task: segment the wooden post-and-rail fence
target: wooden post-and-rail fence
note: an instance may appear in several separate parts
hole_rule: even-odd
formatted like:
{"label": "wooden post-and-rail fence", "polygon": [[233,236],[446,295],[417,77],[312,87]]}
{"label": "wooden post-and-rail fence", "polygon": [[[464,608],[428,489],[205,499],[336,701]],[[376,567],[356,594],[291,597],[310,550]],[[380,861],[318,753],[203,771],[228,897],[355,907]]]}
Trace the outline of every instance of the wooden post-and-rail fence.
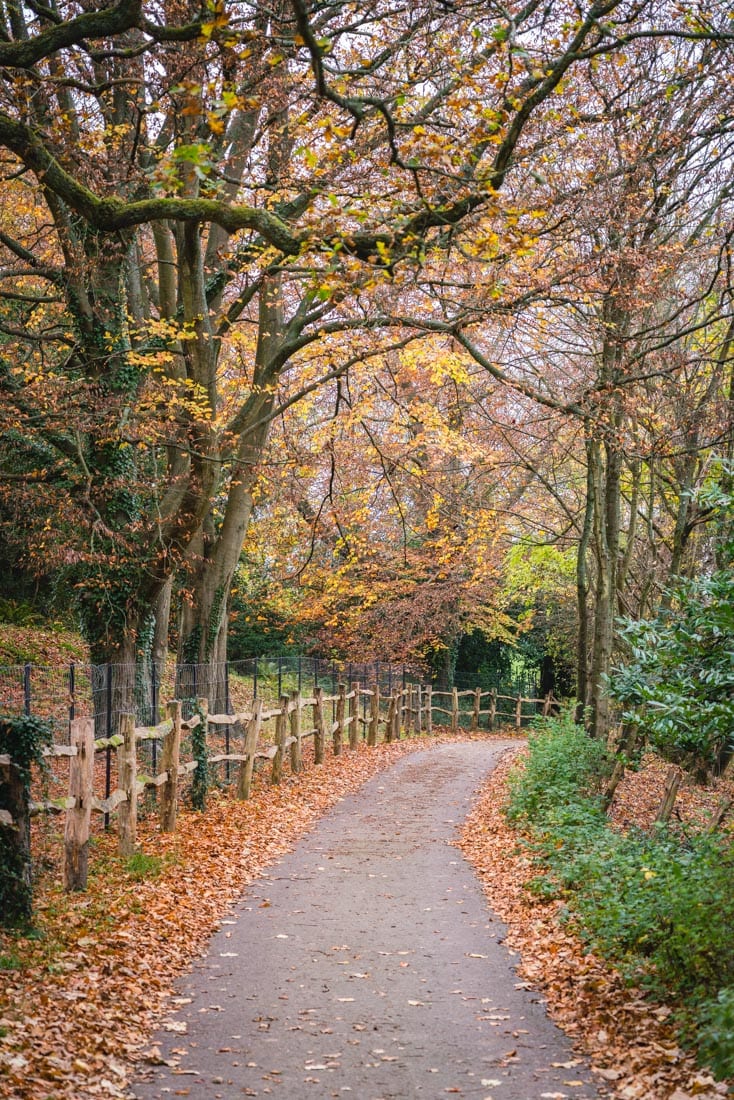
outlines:
{"label": "wooden post-and-rail fence", "polygon": [[[272,784],[281,783],[286,757],[293,775],[303,770],[302,741],[313,737],[315,765],[323,762],[329,738],[334,756],[342,753],[345,743],[354,750],[363,739],[369,747],[378,744],[381,732],[386,743],[400,738],[402,733],[432,733],[435,713],[449,716],[451,731],[459,731],[461,718],[468,718],[471,731],[478,731],[483,717],[487,718],[486,728],[492,730],[505,717],[519,730],[523,722],[522,704],[530,704],[548,714],[554,702],[551,696],[541,699],[503,696],[481,690],[438,692],[429,685],[408,684],[402,689],[381,697],[379,685],[339,684],[337,695],[326,695],[319,686],[309,698],[296,693],[281,696],[278,705],[265,707],[262,699],[254,700],[249,710],[234,714],[209,714],[206,698],[197,700],[197,713],[184,721],[181,701],[168,702],[166,720],[154,727],[136,727],[133,714],[121,714],[118,734],[107,738],[94,738],[94,719],[89,716],[70,720],[70,744],[55,744],[43,750],[47,757],[69,757],[68,797],[30,804],[29,815],[65,812],[64,886],[69,891],[86,889],[92,813],[117,815],[118,853],[129,858],[136,850],[138,797],[147,789],[157,790],[160,827],[163,832],[175,831],[180,778],[196,771],[199,760],[181,761],[181,739],[204,721],[207,734],[211,727],[234,727],[241,732],[241,751],[208,755],[207,765],[237,765],[236,791],[238,799],[249,799],[256,761],[270,761]],[[103,800],[94,794],[95,753],[116,751],[118,786]],[[144,741],[162,742],[159,771],[154,776],[137,772],[137,746]],[[13,816],[6,810],[0,810],[0,825],[13,826]],[[263,740],[264,726],[274,720],[273,740]],[[0,755],[0,769],[14,766],[9,755]],[[498,703],[513,703],[512,710],[498,710]],[[460,706],[463,698],[471,698],[470,710]],[[437,705],[448,698],[451,708]],[[310,725],[304,718],[311,711]],[[488,707],[481,706],[487,696]]]}

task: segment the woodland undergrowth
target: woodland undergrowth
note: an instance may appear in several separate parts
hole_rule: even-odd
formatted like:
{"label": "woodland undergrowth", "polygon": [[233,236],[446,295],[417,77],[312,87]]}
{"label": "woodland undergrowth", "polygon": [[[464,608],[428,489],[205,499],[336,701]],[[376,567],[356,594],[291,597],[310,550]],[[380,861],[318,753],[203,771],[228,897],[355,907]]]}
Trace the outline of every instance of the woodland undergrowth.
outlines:
{"label": "woodland undergrowth", "polygon": [[[734,947],[730,933],[734,916],[731,877],[734,855],[731,832],[707,833],[705,815],[688,812],[664,828],[650,820],[665,769],[647,759],[640,775],[631,774],[620,794],[624,808],[606,816],[598,789],[605,751],[568,720],[551,720],[530,737],[528,753],[514,767],[494,776],[465,831],[463,846],[483,876],[492,904],[510,924],[510,938],[523,952],[523,973],[543,987],[555,1018],[578,1037],[603,1078],[614,1083],[616,1097],[666,1100],[726,1093],[726,1085],[713,1082],[734,1075]],[[703,802],[688,785],[685,809]],[[504,837],[505,851],[500,853],[498,839]]]}

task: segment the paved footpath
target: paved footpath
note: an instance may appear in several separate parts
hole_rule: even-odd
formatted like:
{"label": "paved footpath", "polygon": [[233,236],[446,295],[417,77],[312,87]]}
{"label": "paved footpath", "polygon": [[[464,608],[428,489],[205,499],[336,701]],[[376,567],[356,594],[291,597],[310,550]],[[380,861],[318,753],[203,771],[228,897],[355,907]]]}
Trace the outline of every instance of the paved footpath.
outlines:
{"label": "paved footpath", "polygon": [[585,1066],[574,1056],[568,1039],[548,1020],[538,996],[521,987],[510,952],[502,945],[504,926],[488,909],[475,873],[453,844],[475,791],[510,743],[458,742],[407,756],[338,804],[298,845],[255,882],[212,940],[208,953],[178,985],[178,1007],[155,1041],[169,1065],[152,1067],[148,1076],[133,1083],[133,1094],[140,1100],[184,1095],[194,1100],[239,1100],[244,1096],[302,1100],[341,1097],[368,1100],[459,1097],[525,1100],[565,1097],[590,1100],[598,1095]]}

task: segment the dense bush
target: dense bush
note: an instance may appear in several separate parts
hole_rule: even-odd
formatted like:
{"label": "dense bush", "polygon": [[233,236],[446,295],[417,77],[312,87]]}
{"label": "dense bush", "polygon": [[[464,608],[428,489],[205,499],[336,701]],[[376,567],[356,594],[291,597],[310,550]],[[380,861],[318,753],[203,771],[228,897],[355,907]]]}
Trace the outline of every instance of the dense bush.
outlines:
{"label": "dense bush", "polygon": [[678,1022],[709,1064],[719,1075],[734,1075],[734,896],[731,888],[734,854],[730,840],[718,835],[677,836],[663,827],[650,834],[637,830],[622,834],[610,829],[595,788],[604,762],[599,746],[567,720],[549,721],[531,739],[528,766],[513,777],[508,815],[529,832],[540,871],[533,889],[563,896],[569,920],[588,946],[614,963],[625,976],[660,998],[679,1002]]}
{"label": "dense bush", "polygon": [[694,770],[714,769],[722,754],[730,752],[734,715],[734,572],[727,569],[718,571],[707,577],[680,582],[672,592],[672,612],[664,611],[655,620],[626,623],[622,632],[631,654],[628,664],[614,671],[610,679],[610,694],[625,706],[624,721],[640,726],[654,746],[665,756]]}
{"label": "dense bush", "polygon": [[[661,754],[699,774],[723,764],[734,749],[732,734],[734,727],[734,542],[730,536],[734,519],[734,494],[714,483],[697,495],[697,506],[716,524],[719,534],[715,542],[717,567],[694,578],[678,578],[671,586],[657,616],[647,621],[624,620],[621,634],[629,658],[611,674],[609,693],[625,707],[624,722],[640,729]],[[734,471],[728,466],[721,474],[727,486],[733,481]]]}

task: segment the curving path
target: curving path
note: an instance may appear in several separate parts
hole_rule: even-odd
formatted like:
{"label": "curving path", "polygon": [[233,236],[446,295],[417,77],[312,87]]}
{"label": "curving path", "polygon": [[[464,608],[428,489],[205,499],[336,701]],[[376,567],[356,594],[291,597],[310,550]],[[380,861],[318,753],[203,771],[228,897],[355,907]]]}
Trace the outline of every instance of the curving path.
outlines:
{"label": "curving path", "polygon": [[232,1100],[247,1096],[302,1100],[341,1097],[368,1100],[461,1097],[524,1100],[566,1097],[587,1100],[599,1096],[585,1066],[574,1055],[569,1041],[548,1019],[538,997],[519,983],[510,953],[502,946],[503,926],[486,907],[481,885],[452,841],[477,788],[511,742],[458,742],[407,756],[344,800],[262,878],[255,882],[212,940],[207,954],[179,985],[178,1009],[155,1040],[166,1062],[132,1085],[138,1100],[186,1095],[193,1100]]}

